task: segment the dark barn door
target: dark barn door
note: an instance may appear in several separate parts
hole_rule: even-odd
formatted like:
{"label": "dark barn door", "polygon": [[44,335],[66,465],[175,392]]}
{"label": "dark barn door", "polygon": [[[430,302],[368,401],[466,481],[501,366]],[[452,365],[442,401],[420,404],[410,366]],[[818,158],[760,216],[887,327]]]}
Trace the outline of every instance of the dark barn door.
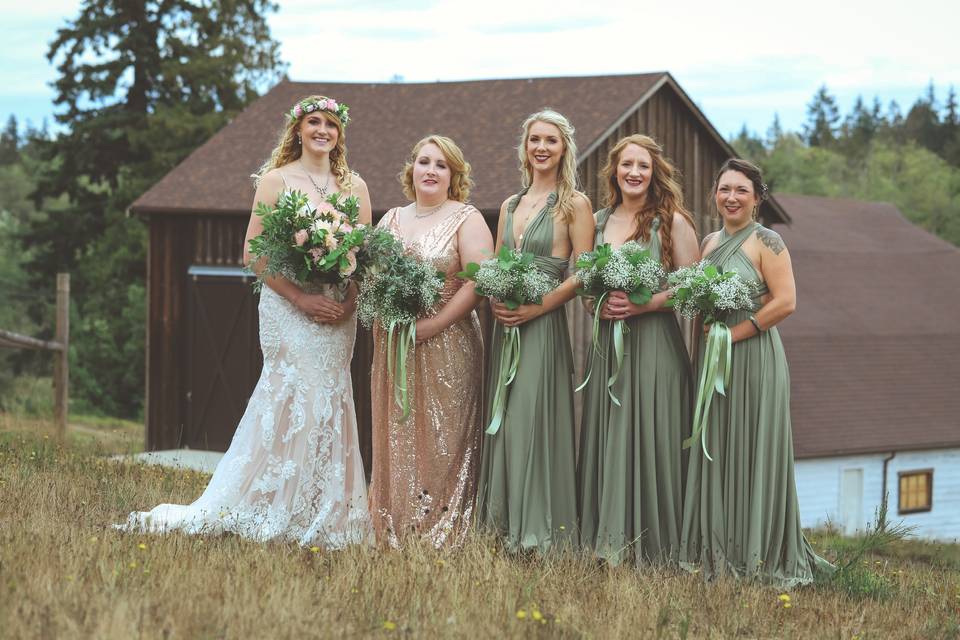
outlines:
{"label": "dark barn door", "polygon": [[185,401],[185,424],[181,444],[189,448],[226,451],[262,369],[262,355],[259,347],[257,306],[258,300],[251,287],[252,279],[239,268],[225,267],[191,266],[188,273],[188,337],[184,359],[187,365]]}

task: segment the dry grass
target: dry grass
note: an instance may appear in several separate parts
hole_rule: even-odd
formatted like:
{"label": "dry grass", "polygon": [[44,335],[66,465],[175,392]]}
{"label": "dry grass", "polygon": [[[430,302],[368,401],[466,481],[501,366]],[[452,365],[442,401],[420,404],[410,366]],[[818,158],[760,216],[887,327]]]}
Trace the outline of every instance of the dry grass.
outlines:
{"label": "dry grass", "polygon": [[[0,634],[7,637],[212,638],[356,637],[360,636],[746,638],[955,638],[960,636],[960,554],[955,546],[903,543],[870,558],[861,579],[884,586],[878,590],[830,584],[795,590],[785,602],[780,592],[756,585],[722,581],[705,585],[699,577],[660,570],[605,569],[584,558],[566,556],[544,560],[503,557],[491,539],[479,537],[455,554],[410,547],[402,553],[360,548],[331,553],[284,544],[256,545],[231,537],[139,536],[117,533],[108,527],[131,511],[164,502],[188,502],[197,496],[207,481],[205,475],[106,462],[104,455],[136,448],[140,441],[116,425],[88,425],[86,434],[72,430],[65,444],[55,441],[40,425],[0,419]],[[824,534],[815,539],[837,542]]]}

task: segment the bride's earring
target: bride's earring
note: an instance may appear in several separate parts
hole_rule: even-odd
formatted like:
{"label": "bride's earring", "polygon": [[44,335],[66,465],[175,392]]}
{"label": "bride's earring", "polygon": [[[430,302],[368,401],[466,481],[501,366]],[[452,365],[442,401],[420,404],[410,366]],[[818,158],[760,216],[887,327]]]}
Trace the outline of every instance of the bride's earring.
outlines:
{"label": "bride's earring", "polygon": [[297,141],[298,145],[302,145],[302,139],[301,134],[298,133],[297,136]]}

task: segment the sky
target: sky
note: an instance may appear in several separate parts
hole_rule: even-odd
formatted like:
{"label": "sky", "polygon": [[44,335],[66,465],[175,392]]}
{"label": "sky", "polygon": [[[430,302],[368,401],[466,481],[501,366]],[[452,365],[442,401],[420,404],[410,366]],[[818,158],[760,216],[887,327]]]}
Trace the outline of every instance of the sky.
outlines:
{"label": "sky", "polygon": [[[846,114],[859,94],[871,102],[877,95],[885,106],[895,99],[905,112],[933,80],[941,105],[951,84],[960,92],[960,3],[953,0],[920,0],[883,7],[876,1],[807,0],[803,3],[750,0],[700,2],[624,0],[567,2],[560,0],[486,0],[482,2],[439,0],[279,0],[279,11],[267,18],[292,81],[386,82],[399,75],[406,83],[510,77],[601,75],[669,71],[722,134],[729,136],[745,125],[753,132],[765,133],[776,113],[787,130],[801,129],[807,104],[818,88],[825,83]],[[4,122],[11,113],[38,126],[46,117],[52,124],[55,69],[45,57],[57,29],[79,14],[83,3],[73,0],[6,1],[0,37],[0,117]]]}

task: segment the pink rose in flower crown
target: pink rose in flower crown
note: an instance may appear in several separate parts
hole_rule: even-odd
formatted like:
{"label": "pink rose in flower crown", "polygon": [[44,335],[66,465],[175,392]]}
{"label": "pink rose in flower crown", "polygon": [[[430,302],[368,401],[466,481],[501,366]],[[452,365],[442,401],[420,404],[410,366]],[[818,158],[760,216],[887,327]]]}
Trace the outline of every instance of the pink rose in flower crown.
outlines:
{"label": "pink rose in flower crown", "polygon": [[326,108],[331,111],[337,111],[338,107],[338,106],[335,100],[331,99],[327,99],[326,104]]}
{"label": "pink rose in flower crown", "polygon": [[297,245],[302,247],[306,242],[309,238],[309,231],[302,229],[295,233],[294,239]]}
{"label": "pink rose in flower crown", "polygon": [[296,117],[299,117],[303,115],[303,111],[302,106],[298,103],[294,108],[294,113]]}
{"label": "pink rose in flower crown", "polygon": [[356,251],[352,250],[347,252],[346,256],[348,263],[348,267],[339,271],[344,277],[348,277],[356,271],[357,265]]}

